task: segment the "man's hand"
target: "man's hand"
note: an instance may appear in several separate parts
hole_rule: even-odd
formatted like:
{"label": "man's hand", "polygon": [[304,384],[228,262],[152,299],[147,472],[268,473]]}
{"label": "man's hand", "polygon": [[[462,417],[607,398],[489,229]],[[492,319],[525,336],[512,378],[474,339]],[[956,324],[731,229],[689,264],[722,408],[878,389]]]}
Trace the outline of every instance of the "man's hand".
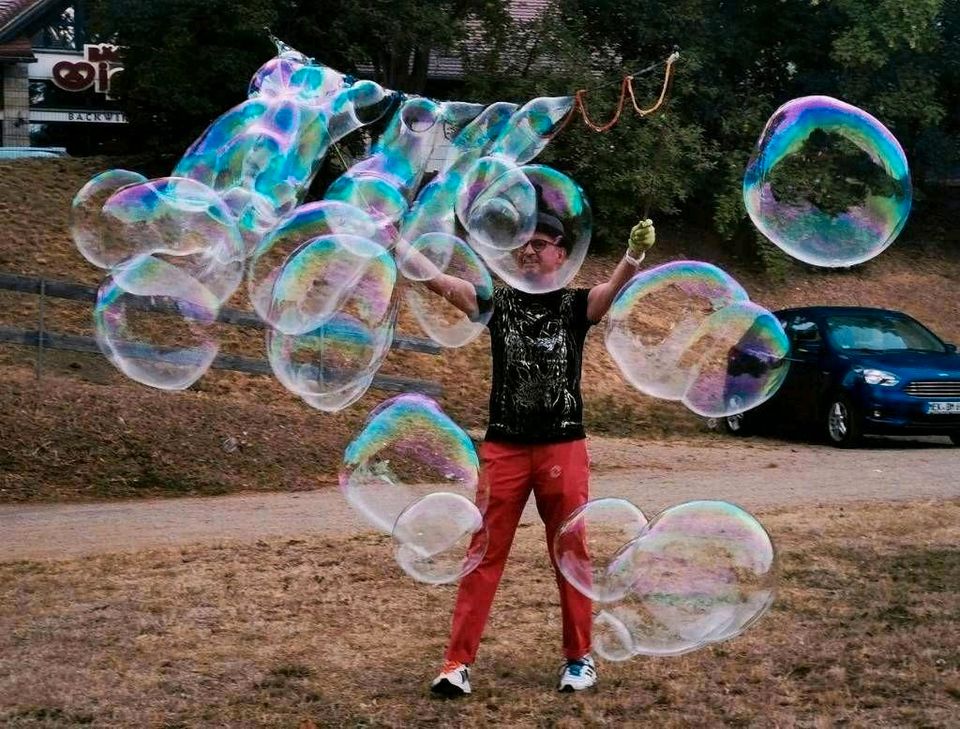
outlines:
{"label": "man's hand", "polygon": [[655,244],[655,229],[653,223],[650,219],[645,219],[636,224],[632,229],[628,241],[628,257],[638,262],[642,260],[646,253]]}

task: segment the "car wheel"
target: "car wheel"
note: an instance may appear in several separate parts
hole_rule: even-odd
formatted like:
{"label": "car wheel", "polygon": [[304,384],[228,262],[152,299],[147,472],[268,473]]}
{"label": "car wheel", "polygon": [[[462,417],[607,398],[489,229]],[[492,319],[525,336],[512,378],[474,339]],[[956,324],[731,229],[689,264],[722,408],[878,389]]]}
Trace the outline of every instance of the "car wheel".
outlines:
{"label": "car wheel", "polygon": [[745,417],[745,413],[740,413],[728,416],[720,419],[722,424],[723,431],[731,435],[739,437],[743,437],[753,434],[752,423]]}
{"label": "car wheel", "polygon": [[949,436],[954,446],[960,446],[960,434],[952,434]]}
{"label": "car wheel", "polygon": [[862,425],[860,421],[860,414],[848,398],[842,395],[837,395],[829,400],[824,419],[825,434],[829,443],[835,446],[843,448],[853,447],[859,444],[862,439]]}

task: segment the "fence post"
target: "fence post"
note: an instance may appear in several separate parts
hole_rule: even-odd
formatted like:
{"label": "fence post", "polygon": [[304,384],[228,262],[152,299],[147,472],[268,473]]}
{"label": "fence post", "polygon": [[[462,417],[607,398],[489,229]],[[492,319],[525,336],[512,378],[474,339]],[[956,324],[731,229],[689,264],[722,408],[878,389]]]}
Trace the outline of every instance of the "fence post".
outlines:
{"label": "fence post", "polygon": [[45,289],[45,279],[40,278],[39,299],[38,330],[36,369],[35,375],[37,380],[42,379],[43,357],[44,325]]}

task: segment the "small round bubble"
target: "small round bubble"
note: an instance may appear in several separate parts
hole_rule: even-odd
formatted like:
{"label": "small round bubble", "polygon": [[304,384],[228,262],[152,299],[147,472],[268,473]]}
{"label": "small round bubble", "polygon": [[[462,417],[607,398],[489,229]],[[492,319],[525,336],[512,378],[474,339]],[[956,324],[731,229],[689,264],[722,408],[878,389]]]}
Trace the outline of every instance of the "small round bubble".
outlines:
{"label": "small round bubble", "polygon": [[616,498],[605,498],[590,501],[572,513],[559,528],[554,539],[554,553],[557,566],[568,582],[584,595],[597,602],[606,603],[618,600],[628,592],[633,578],[629,562],[623,559],[622,550],[640,534],[647,522],[642,512],[627,500]]}
{"label": "small round bubble", "polygon": [[537,204],[536,190],[525,173],[510,162],[496,157],[486,157],[478,160],[466,174],[460,188],[456,206],[457,217],[472,240],[478,244],[497,251],[510,251],[523,245],[533,234],[536,222]]}
{"label": "small round bubble", "polygon": [[824,95],[797,98],[781,106],[767,122],[743,178],[743,196],[747,210],[756,227],[771,241],[796,259],[816,266],[839,267],[857,265],[879,254],[895,240],[907,221],[912,201],[912,188],[906,156],[893,134],[877,119],[857,107]]}
{"label": "small round bubble", "polygon": [[461,494],[446,492],[435,492],[422,497],[405,508],[397,518],[392,534],[397,544],[395,555],[398,564],[412,579],[429,584],[445,584],[457,581],[476,567],[486,553],[487,537],[482,515],[475,504]]}

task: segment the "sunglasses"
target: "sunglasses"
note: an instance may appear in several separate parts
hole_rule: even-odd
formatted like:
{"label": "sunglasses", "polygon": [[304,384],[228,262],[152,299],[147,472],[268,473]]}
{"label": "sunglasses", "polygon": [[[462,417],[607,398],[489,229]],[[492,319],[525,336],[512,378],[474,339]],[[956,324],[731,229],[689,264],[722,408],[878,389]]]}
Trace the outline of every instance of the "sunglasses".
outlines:
{"label": "sunglasses", "polygon": [[536,253],[540,253],[548,247],[551,246],[559,246],[560,236],[551,241],[540,239],[532,239],[516,250],[521,251],[529,245]]}

